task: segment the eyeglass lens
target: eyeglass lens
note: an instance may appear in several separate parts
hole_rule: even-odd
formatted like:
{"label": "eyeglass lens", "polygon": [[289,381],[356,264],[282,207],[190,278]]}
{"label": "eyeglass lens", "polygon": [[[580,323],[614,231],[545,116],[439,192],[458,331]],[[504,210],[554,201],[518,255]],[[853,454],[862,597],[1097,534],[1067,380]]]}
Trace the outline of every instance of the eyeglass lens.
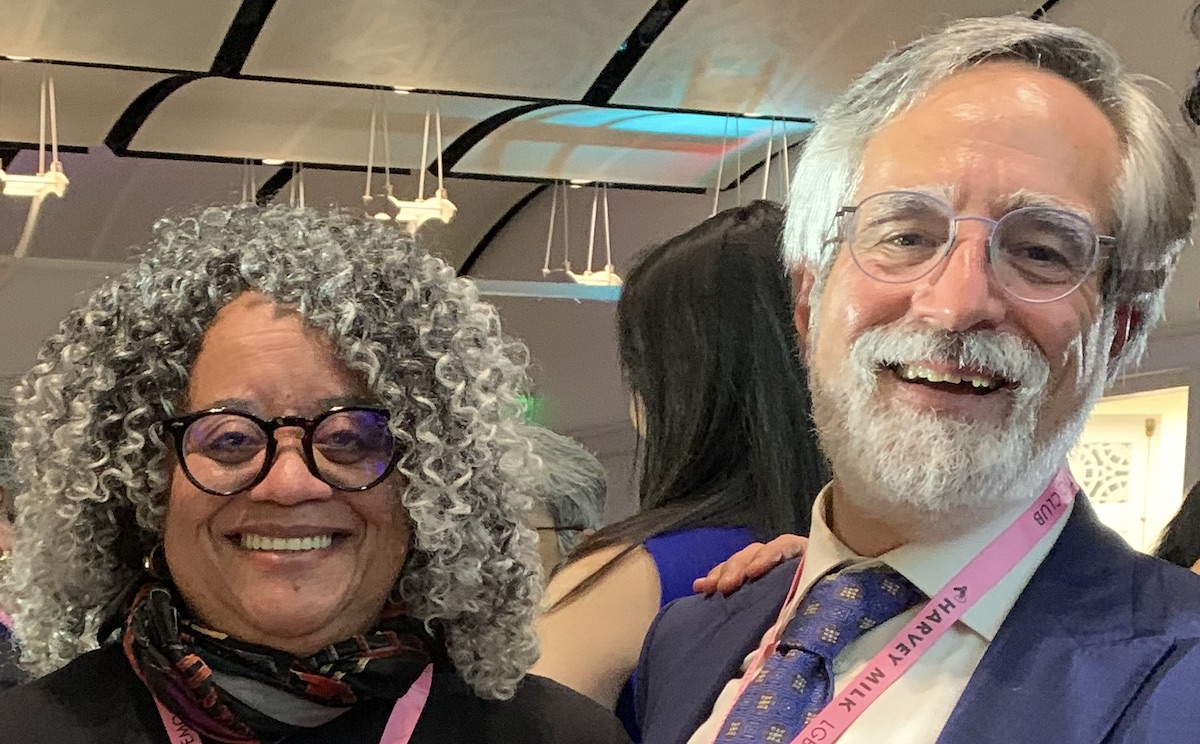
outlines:
{"label": "eyeglass lens", "polygon": [[[220,493],[234,493],[250,486],[272,465],[266,461],[271,434],[254,418],[235,412],[221,412],[203,416],[193,421],[183,434],[184,466],[192,478],[203,488]],[[337,488],[355,490],[380,480],[393,461],[394,445],[386,414],[379,411],[355,409],[335,412],[319,419],[312,431],[312,449],[310,466],[324,482]]]}
{"label": "eyeglass lens", "polygon": [[[1012,295],[1031,301],[1049,301],[1066,295],[1082,284],[1095,264],[1098,248],[1097,236],[1089,222],[1081,216],[1060,209],[1033,206],[1014,210],[996,222],[989,244],[989,257],[996,277]],[[948,252],[954,239],[956,222],[975,218],[955,218],[946,204],[931,196],[914,192],[886,192],[868,197],[852,212],[845,236],[855,261],[866,274],[882,282],[901,283],[919,279],[934,268]]]}

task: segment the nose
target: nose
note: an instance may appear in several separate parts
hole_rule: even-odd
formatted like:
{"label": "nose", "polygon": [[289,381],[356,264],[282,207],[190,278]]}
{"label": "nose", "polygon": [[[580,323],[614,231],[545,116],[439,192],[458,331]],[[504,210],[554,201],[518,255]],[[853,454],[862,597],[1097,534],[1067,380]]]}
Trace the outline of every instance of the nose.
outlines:
{"label": "nose", "polygon": [[274,502],[285,505],[294,505],[310,501],[324,500],[333,497],[334,488],[320,480],[308,468],[300,436],[284,436],[281,431],[277,436],[277,445],[274,458],[265,477],[249,491],[251,500]]}
{"label": "nose", "polygon": [[988,264],[988,240],[994,225],[986,220],[963,219],[959,221],[954,243],[949,250],[949,255],[928,275],[918,281],[912,297],[911,312],[915,319],[948,331],[960,332],[978,328],[994,327],[1004,320],[1007,304],[1007,295],[994,277]]}

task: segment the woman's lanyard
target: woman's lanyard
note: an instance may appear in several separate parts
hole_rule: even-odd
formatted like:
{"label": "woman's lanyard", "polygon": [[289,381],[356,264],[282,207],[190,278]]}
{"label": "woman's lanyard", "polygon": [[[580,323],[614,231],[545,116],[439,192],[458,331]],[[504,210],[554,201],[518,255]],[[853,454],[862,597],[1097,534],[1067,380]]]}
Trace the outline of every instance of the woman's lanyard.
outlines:
{"label": "woman's lanyard", "polygon": [[[428,698],[432,682],[433,664],[429,664],[404,696],[397,700],[393,708],[379,744],[408,744]],[[172,744],[201,744],[201,738],[178,716],[170,712],[155,698],[155,702],[169,738]]]}
{"label": "woman's lanyard", "polygon": [[[1079,488],[1065,464],[1035,502],[936,593],[902,630],[801,730],[791,744],[831,744],[841,737],[854,721],[988,591],[1015,567],[1066,514]],[[788,610],[798,590],[803,565],[801,561],[778,619],[768,635],[768,641],[755,657],[744,675],[735,700],[739,699],[776,649],[789,620]],[[723,719],[713,741],[726,726]]]}

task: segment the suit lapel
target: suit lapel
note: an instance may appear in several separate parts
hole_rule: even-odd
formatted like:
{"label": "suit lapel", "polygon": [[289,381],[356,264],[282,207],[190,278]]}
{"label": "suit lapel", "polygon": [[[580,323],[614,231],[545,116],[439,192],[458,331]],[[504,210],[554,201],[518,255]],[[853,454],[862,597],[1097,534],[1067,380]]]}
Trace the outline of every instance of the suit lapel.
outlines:
{"label": "suit lapel", "polygon": [[758,647],[763,636],[775,621],[799,561],[793,560],[773,569],[768,575],[727,597],[718,595],[692,601],[714,604],[710,611],[693,613],[696,617],[710,619],[693,628],[688,653],[674,655],[675,664],[661,671],[674,680],[672,689],[680,691],[659,703],[677,709],[671,717],[680,722],[681,741],[686,741],[712,714],[714,704],[727,683],[742,676],[742,664],[747,655]]}
{"label": "suit lapel", "polygon": [[1135,564],[1130,549],[1115,534],[1100,525],[1086,498],[1080,497],[1062,534],[1017,601],[978,666],[938,740],[938,744],[971,744],[984,741],[1052,741],[1058,744],[1095,744],[1103,739],[1144,682],[1173,645],[1170,639],[1159,636],[1134,637]]}

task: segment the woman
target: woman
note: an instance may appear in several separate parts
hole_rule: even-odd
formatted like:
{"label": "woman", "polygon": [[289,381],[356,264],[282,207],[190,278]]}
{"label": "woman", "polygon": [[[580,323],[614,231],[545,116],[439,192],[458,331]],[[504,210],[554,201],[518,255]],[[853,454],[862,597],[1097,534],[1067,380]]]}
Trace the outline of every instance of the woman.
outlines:
{"label": "woman", "polygon": [[0,696],[0,742],[378,742],[393,742],[622,741],[619,725],[593,704],[551,681],[522,677],[538,653],[531,623],[539,593],[535,533],[522,525],[539,472],[516,428],[526,351],[501,335],[498,317],[454,271],[393,229],[368,217],[277,208],[215,208],[157,226],[157,245],[138,265],[102,287],[64,321],[17,390],[18,538],[0,605],[10,608],[26,666],[42,678]]}
{"label": "woman", "polygon": [[630,273],[617,308],[617,333],[622,367],[631,390],[641,449],[640,513],[602,530],[581,545],[548,587],[549,609],[537,622],[544,652],[534,670],[582,692],[617,712],[635,737],[628,683],[650,623],[662,605],[691,591],[692,581],[751,542],[787,532],[807,534],[812,502],[825,480],[824,465],[812,432],[806,374],[800,363],[788,283],[778,254],[783,212],[776,204],[759,201],[718,214],[689,231],[643,253]]}

